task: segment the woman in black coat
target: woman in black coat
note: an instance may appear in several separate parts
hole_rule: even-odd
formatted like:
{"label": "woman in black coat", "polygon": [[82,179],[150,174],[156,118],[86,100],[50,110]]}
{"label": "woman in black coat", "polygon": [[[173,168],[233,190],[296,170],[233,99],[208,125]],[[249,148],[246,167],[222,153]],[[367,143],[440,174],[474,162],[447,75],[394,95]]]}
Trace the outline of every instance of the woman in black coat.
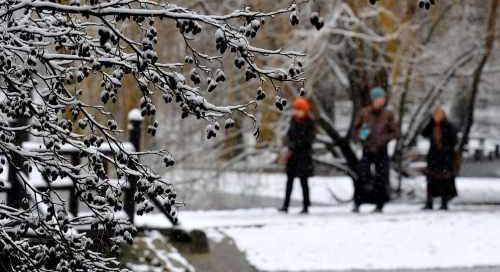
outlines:
{"label": "woman in black coat", "polygon": [[433,209],[433,199],[439,197],[442,199],[441,210],[448,210],[448,202],[453,198],[457,196],[457,192],[455,182],[455,165],[456,153],[455,148],[457,144],[457,130],[454,125],[447,120],[445,113],[442,109],[435,109],[432,114],[432,118],[429,123],[425,128],[422,135],[430,140],[430,146],[427,158],[427,167],[424,172],[427,178],[427,200],[424,209]]}
{"label": "woman in black coat", "polygon": [[313,142],[315,138],[315,131],[314,122],[309,114],[309,103],[304,98],[299,98],[294,101],[293,107],[294,109],[294,115],[290,122],[290,126],[286,136],[285,143],[287,150],[285,155],[287,180],[284,204],[279,210],[283,212],[287,212],[290,203],[290,199],[293,187],[293,182],[295,177],[299,177],[303,195],[303,208],[301,213],[308,213],[308,208],[310,205],[308,178],[313,175],[314,170],[313,166],[312,149]]}

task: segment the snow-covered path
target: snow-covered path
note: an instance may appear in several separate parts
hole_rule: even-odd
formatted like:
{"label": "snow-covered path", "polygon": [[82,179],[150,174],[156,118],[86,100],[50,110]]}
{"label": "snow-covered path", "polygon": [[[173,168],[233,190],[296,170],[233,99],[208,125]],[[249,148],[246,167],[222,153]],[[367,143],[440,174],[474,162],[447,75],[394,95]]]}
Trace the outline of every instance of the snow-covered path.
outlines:
{"label": "snow-covered path", "polygon": [[[259,209],[224,211],[182,212],[180,218],[184,227],[205,229],[214,240],[227,235],[233,239],[238,247],[247,254],[250,263],[260,270],[267,271],[321,271],[360,269],[445,268],[484,266],[500,266],[500,208],[492,206],[456,207],[450,213],[438,212],[421,212],[416,205],[393,204],[388,206],[385,214],[380,215],[367,213],[356,215],[349,213],[349,206],[322,207],[313,208],[309,216],[296,215],[293,209],[291,214],[281,214],[272,209]],[[161,218],[147,217],[139,224],[161,227]]]}

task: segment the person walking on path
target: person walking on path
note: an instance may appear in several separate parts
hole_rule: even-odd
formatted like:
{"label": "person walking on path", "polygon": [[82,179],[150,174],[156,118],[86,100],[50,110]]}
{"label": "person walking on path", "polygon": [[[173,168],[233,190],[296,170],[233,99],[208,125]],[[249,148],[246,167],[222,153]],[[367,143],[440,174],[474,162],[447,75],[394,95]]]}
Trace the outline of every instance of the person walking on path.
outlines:
{"label": "person walking on path", "polygon": [[376,204],[375,212],[382,212],[384,206],[390,199],[390,187],[389,183],[390,161],[387,150],[387,145],[390,141],[399,137],[399,129],[393,113],[386,108],[386,95],[384,90],[380,87],[374,87],[370,92],[371,104],[361,110],[356,119],[354,128],[355,132],[362,144],[363,148],[363,155],[358,167],[358,177],[355,181],[354,204],[353,212],[358,212],[361,205],[365,203]]}
{"label": "person walking on path", "polygon": [[297,98],[293,104],[293,117],[291,118],[289,130],[287,132],[285,140],[285,151],[283,155],[286,162],[286,170],[287,178],[285,196],[283,206],[278,210],[282,212],[288,212],[293,186],[294,179],[298,176],[302,188],[303,198],[303,208],[301,213],[306,214],[310,205],[308,178],[312,176],[314,171],[312,154],[313,155],[312,145],[315,138],[315,127],[314,122],[309,113],[310,105],[306,99],[302,98]]}
{"label": "person walking on path", "polygon": [[452,199],[457,196],[457,191],[455,183],[456,169],[456,164],[457,154],[455,149],[458,141],[457,134],[457,130],[453,124],[447,120],[446,115],[443,109],[439,108],[433,111],[431,119],[423,131],[421,135],[430,140],[430,147],[427,156],[427,166],[424,170],[427,180],[427,200],[424,209],[429,210],[433,209],[434,198],[441,197],[441,210],[448,210],[448,202]]}

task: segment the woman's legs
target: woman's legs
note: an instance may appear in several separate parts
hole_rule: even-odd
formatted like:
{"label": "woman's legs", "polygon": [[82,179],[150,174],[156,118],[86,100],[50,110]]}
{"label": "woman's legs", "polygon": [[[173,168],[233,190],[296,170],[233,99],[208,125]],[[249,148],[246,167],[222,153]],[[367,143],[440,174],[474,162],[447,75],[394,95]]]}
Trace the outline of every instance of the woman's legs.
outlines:
{"label": "woman's legs", "polygon": [[308,208],[310,205],[310,196],[309,191],[308,178],[306,177],[300,177],[300,181],[302,189],[303,197],[303,208],[302,213],[306,213],[308,212]]}
{"label": "woman's legs", "polygon": [[432,188],[432,182],[429,177],[427,177],[426,188],[426,202],[424,207],[422,208],[425,210],[432,210],[433,208],[433,201]]}
{"label": "woman's legs", "polygon": [[371,182],[371,164],[372,162],[371,157],[371,153],[367,152],[364,152],[362,157],[359,163],[358,162],[358,167],[357,171],[358,177],[354,182],[355,191],[354,194],[354,206],[352,211],[355,213],[358,213],[361,205],[363,204],[365,196],[364,187],[368,182]]}
{"label": "woman's legs", "polygon": [[377,153],[373,161],[375,168],[376,173],[374,179],[374,197],[376,200],[376,208],[375,212],[382,212],[385,205],[389,200],[389,185],[390,165],[390,161],[386,151],[382,151]]}
{"label": "woman's legs", "polygon": [[294,176],[290,174],[287,174],[287,179],[286,186],[284,203],[281,209],[279,210],[282,211],[287,212],[290,203],[291,193],[292,195],[293,186]]}

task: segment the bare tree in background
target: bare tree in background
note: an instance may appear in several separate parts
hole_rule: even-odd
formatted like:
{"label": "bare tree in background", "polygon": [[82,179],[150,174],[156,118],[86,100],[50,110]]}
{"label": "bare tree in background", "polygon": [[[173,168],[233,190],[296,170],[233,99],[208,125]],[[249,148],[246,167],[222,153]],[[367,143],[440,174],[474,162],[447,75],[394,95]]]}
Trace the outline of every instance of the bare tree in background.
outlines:
{"label": "bare tree in background", "polygon": [[471,95],[470,97],[466,115],[462,138],[459,145],[459,151],[463,152],[467,143],[468,143],[470,136],[471,129],[474,123],[474,114],[476,99],[478,96],[479,88],[484,69],[492,53],[494,45],[496,35],[496,31],[495,29],[496,25],[497,17],[498,0],[491,0],[490,2],[488,18],[487,23],[486,36],[484,39],[484,51],[483,55],[480,59],[480,62],[474,70],[472,77]]}
{"label": "bare tree in background", "polygon": [[[459,5],[454,1],[439,1],[430,11],[419,9],[419,1],[378,1],[374,7],[359,1],[339,1],[326,2],[321,11],[325,18],[325,27],[317,33],[304,31],[297,32],[296,37],[308,50],[306,91],[315,103],[316,114],[323,132],[318,139],[331,154],[331,158],[321,157],[317,161],[348,174],[355,180],[358,160],[356,137],[352,133],[353,121],[361,107],[369,103],[368,90],[376,86],[383,86],[390,94],[390,106],[399,113],[400,124],[403,134],[396,144],[393,160],[398,163],[393,164],[394,168],[403,175],[407,175],[409,164],[414,156],[413,151],[422,128],[428,120],[431,109],[457,93],[466,93],[470,91],[456,88],[458,80],[470,77],[474,73],[469,73],[476,57],[482,56],[483,48],[491,52],[491,46],[482,43],[486,35],[491,43],[495,23],[489,23],[490,28],[486,30],[483,23],[488,17],[482,16],[484,5],[473,3]],[[320,83],[329,77],[334,77],[334,84],[323,88]],[[340,116],[341,111],[333,110],[337,115],[332,114],[332,108],[338,107],[350,109]],[[335,92],[334,98],[328,98],[330,92]],[[330,71],[325,74],[326,66]]]}

